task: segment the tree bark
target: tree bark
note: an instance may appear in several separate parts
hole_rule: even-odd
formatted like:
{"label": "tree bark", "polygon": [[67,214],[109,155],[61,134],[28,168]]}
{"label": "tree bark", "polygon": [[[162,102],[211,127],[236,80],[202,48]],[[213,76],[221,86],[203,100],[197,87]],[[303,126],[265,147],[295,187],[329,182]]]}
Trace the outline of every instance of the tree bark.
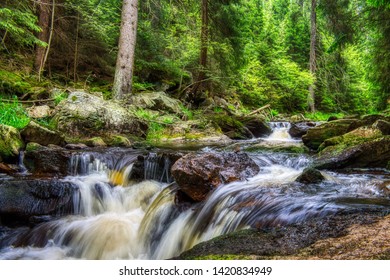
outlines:
{"label": "tree bark", "polygon": [[[42,31],[37,36],[39,40],[47,43],[49,38],[50,28],[50,17],[49,0],[41,0],[40,2],[39,0],[38,13],[38,24]],[[37,46],[36,49],[35,53],[34,70],[38,73],[39,73],[44,60],[45,52],[46,48],[42,46]]]}
{"label": "tree bark", "polygon": [[[311,21],[310,43],[310,57],[309,66],[310,72],[315,78],[316,72],[316,58],[317,28],[316,19],[317,21],[316,12],[316,0],[311,0],[311,17],[310,15]],[[315,80],[312,85],[309,86],[308,104],[312,112],[315,112]]]}
{"label": "tree bark", "polygon": [[114,99],[120,100],[128,98],[132,92],[132,79],[134,68],[134,59],[136,40],[138,17],[138,0],[123,0],[121,18],[120,39],[119,37],[118,52],[113,89],[113,95]]}
{"label": "tree bark", "polygon": [[202,0],[201,5],[201,19],[202,23],[201,28],[201,35],[200,39],[201,43],[200,48],[200,53],[199,68],[200,68],[197,80],[193,89],[194,99],[197,99],[197,93],[198,91],[202,86],[204,79],[205,81],[206,75],[207,62],[208,52],[209,27],[208,4],[208,0]]}

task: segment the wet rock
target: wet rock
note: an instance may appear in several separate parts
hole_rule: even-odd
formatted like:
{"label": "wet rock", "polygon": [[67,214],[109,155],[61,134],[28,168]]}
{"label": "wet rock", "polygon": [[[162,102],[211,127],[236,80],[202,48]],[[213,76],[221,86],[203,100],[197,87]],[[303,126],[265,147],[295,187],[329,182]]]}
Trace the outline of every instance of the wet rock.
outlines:
{"label": "wet rock", "polygon": [[301,183],[308,184],[315,183],[319,183],[326,179],[324,177],[321,173],[321,172],[316,169],[312,168],[305,168],[301,175],[300,174],[296,180],[296,181]]}
{"label": "wet rock", "polygon": [[196,154],[192,153],[186,155],[179,159],[172,167],[171,172],[181,191],[182,191],[194,201],[201,201],[205,199],[208,193],[222,184],[245,179],[255,175],[260,171],[258,166],[246,153],[236,153],[222,153],[221,154],[213,153]]}
{"label": "wet rock", "polygon": [[[388,233],[389,221],[389,217],[382,220],[381,214],[369,210],[356,213],[339,213],[335,215],[303,221],[299,221],[299,223],[273,227],[267,227],[255,230],[256,229],[243,230],[221,236],[199,244],[174,259],[292,259],[334,259],[338,258],[337,253],[331,254],[327,248],[332,247],[333,241],[336,238],[347,241],[359,240],[359,242],[345,242],[343,247],[344,252],[360,250],[361,255],[344,254],[342,259],[368,259],[379,258],[389,250],[388,234],[385,234],[385,238],[381,241],[382,238],[375,238],[381,230]],[[354,231],[350,231],[351,227],[359,228],[363,233],[366,228],[373,228],[370,232],[371,239],[375,239],[383,245],[382,247],[372,246],[373,242],[366,242],[364,238],[355,238]],[[321,251],[315,249],[321,247],[316,244],[325,244],[321,241],[327,241],[328,246],[322,246]],[[387,225],[384,228],[383,223]],[[369,234],[364,235],[366,238]]]}
{"label": "wet rock", "polygon": [[17,165],[13,164],[9,164],[0,162],[0,173],[4,173],[5,174],[11,175],[20,171],[19,167]]}
{"label": "wet rock", "polygon": [[24,149],[24,143],[21,137],[19,132],[16,128],[9,126],[1,124],[0,125],[0,159],[1,159],[5,161],[16,162],[18,158],[19,154],[19,152],[23,147]]}
{"label": "wet rock", "polygon": [[59,148],[47,148],[43,150],[26,151],[24,161],[25,166],[30,172],[36,176],[67,176],[69,173],[69,168],[70,160],[73,152],[70,150]]}
{"label": "wet rock", "polygon": [[386,168],[390,159],[390,136],[385,136],[347,147],[343,143],[334,146],[328,147],[322,151],[320,157],[316,159],[314,164],[316,169],[331,169],[354,168]]}
{"label": "wet rock", "polygon": [[71,183],[52,179],[54,180],[26,180],[4,181],[0,183],[0,216],[3,223],[7,224],[11,224],[19,220],[26,220],[33,216],[49,215],[54,214],[68,214],[72,212],[73,199],[73,194],[77,189],[77,187]]}
{"label": "wet rock", "polygon": [[325,140],[333,137],[342,135],[349,131],[349,126],[357,120],[351,119],[342,119],[328,122],[327,122],[315,127],[308,129],[306,134],[302,136],[302,140],[305,145],[310,149],[317,150],[319,147]]}
{"label": "wet rock", "polygon": [[171,152],[173,153],[163,153],[159,154],[151,153],[148,155],[138,155],[136,161],[134,161],[132,169],[128,179],[137,181],[144,180],[154,180],[166,183],[170,183],[174,181],[171,174],[171,169],[173,165],[177,160],[184,155],[181,153]]}
{"label": "wet rock", "polygon": [[316,124],[312,122],[300,122],[298,123],[292,123],[288,131],[291,137],[296,138],[300,138],[307,133],[308,130],[316,126]]}
{"label": "wet rock", "polygon": [[272,130],[265,120],[256,116],[249,116],[244,117],[239,117],[238,119],[251,133],[256,138],[269,136],[272,132]]}
{"label": "wet rock", "polygon": [[33,142],[46,146],[50,144],[58,145],[60,146],[65,144],[65,141],[63,136],[58,132],[50,130],[40,125],[33,121],[30,121],[28,125],[21,131],[21,135],[23,138],[25,142]]}
{"label": "wet rock", "polygon": [[144,136],[147,126],[136,118],[125,108],[113,101],[107,101],[100,97],[83,92],[72,92],[67,99],[60,102],[56,109],[56,113],[54,118],[57,122],[57,127],[59,131],[67,135],[71,135],[74,137],[87,138],[109,134],[128,134],[138,136]]}

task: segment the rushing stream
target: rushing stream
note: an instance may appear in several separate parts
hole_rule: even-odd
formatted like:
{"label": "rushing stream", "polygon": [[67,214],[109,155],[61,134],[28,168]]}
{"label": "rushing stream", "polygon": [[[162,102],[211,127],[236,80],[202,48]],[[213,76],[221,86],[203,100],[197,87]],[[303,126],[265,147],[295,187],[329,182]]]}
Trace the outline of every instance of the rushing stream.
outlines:
{"label": "rushing stream", "polygon": [[[381,183],[389,175],[384,172],[366,171],[340,174],[333,172],[322,172],[327,180],[317,184],[301,184],[294,181],[312,161],[310,156],[284,153],[262,152],[250,153],[250,155],[261,168],[259,174],[247,180],[224,185],[216,189],[204,202],[185,207],[178,207],[175,202],[176,189],[169,172],[169,158],[164,158],[165,163],[163,168],[156,163],[160,157],[155,153],[150,153],[145,163],[144,181],[136,183],[128,179],[140,150],[119,155],[108,154],[97,156],[91,152],[77,153],[72,157],[70,175],[60,180],[71,182],[79,188],[73,198],[73,207],[75,214],[41,223],[19,236],[16,228],[12,244],[5,245],[0,251],[0,259],[165,259],[173,257],[201,242],[223,234],[250,227],[272,226],[282,224],[296,223],[312,217],[322,217],[344,209],[371,207],[389,207],[389,200],[380,187]],[[288,123],[274,123],[272,136],[261,141],[286,141],[297,142],[288,135]],[[206,147],[199,151],[218,152],[223,149]]]}

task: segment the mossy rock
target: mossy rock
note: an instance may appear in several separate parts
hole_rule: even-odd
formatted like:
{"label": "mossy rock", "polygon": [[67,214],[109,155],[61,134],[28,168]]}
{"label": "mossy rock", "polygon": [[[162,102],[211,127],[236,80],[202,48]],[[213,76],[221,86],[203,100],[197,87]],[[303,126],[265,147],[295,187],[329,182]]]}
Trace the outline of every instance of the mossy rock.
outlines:
{"label": "mossy rock", "polygon": [[33,142],[28,142],[26,146],[25,151],[28,152],[40,151],[48,149],[48,148],[37,143]]}
{"label": "mossy rock", "polygon": [[310,149],[317,150],[323,142],[327,139],[338,136],[342,135],[348,132],[350,125],[357,120],[351,119],[341,119],[336,121],[327,122],[315,127],[308,129],[306,134],[302,136],[302,140],[305,145]]}
{"label": "mossy rock", "polygon": [[129,110],[116,102],[104,100],[104,99],[85,92],[72,92],[67,99],[60,102],[56,109],[56,113],[55,118],[58,130],[74,138],[88,138],[113,134],[133,135],[141,137],[144,136],[147,129],[145,123],[139,120],[129,112]]}
{"label": "mossy rock", "polygon": [[46,146],[50,144],[58,145],[60,146],[65,144],[65,140],[63,135],[56,131],[54,131],[42,126],[37,123],[33,121],[30,121],[28,125],[21,131],[21,135],[23,138],[25,142],[33,142],[41,144]]}
{"label": "mossy rock", "polygon": [[339,145],[338,149],[341,150],[345,149],[351,146],[359,144],[369,140],[377,138],[382,136],[382,132],[378,129],[367,127],[360,127],[345,134],[327,139],[320,145],[319,150],[321,151],[328,147],[332,146]]}
{"label": "mossy rock", "polygon": [[104,140],[100,137],[92,137],[94,138],[87,139],[85,142],[86,145],[90,147],[106,147],[107,145]]}
{"label": "mossy rock", "polygon": [[218,114],[213,114],[209,117],[210,121],[220,128],[221,131],[227,136],[232,139],[239,140],[252,138],[253,135],[248,128],[246,128],[244,124],[234,116],[223,113],[216,113]]}
{"label": "mossy rock", "polygon": [[1,158],[6,161],[14,161],[18,158],[19,152],[20,150],[24,148],[25,145],[18,130],[16,128],[9,126],[1,124],[0,125],[0,158]]}
{"label": "mossy rock", "polygon": [[343,142],[337,145],[331,146],[324,149],[316,160],[314,166],[318,169],[332,169],[330,170],[348,168],[386,168],[390,159],[390,135],[368,140],[364,140],[359,143],[352,145],[348,145]]}
{"label": "mossy rock", "polygon": [[114,135],[109,137],[108,136],[107,142],[110,146],[121,147],[131,147],[132,145],[131,141],[127,138],[123,136],[119,135]]}
{"label": "mossy rock", "polygon": [[2,93],[9,96],[17,95],[18,96],[30,91],[32,87],[32,86],[29,82],[24,81],[22,77],[12,72],[9,72],[4,70],[0,70],[0,89],[1,93]]}

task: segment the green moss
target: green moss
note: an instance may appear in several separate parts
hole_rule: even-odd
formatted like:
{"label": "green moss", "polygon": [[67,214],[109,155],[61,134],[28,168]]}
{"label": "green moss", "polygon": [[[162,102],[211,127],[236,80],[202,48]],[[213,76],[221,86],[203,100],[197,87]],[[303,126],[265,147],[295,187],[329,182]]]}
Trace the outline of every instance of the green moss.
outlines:
{"label": "green moss", "polygon": [[7,160],[7,159],[16,157],[19,153],[19,150],[23,148],[24,147],[24,143],[22,140],[18,130],[16,128],[0,124],[0,135],[2,136],[0,139],[0,157]]}
{"label": "green moss", "polygon": [[25,151],[27,152],[31,152],[36,151],[44,150],[47,148],[37,143],[32,142],[28,142],[30,143],[27,143]]}
{"label": "green moss", "polygon": [[355,130],[340,136],[337,136],[326,140],[321,144],[319,148],[320,154],[327,153],[331,155],[335,155],[350,147],[364,143],[380,137],[383,135],[379,130],[362,127]]}
{"label": "green moss", "polygon": [[130,147],[131,145],[131,143],[129,139],[123,136],[118,135],[114,135],[108,138],[107,142],[110,146],[123,147]]}

